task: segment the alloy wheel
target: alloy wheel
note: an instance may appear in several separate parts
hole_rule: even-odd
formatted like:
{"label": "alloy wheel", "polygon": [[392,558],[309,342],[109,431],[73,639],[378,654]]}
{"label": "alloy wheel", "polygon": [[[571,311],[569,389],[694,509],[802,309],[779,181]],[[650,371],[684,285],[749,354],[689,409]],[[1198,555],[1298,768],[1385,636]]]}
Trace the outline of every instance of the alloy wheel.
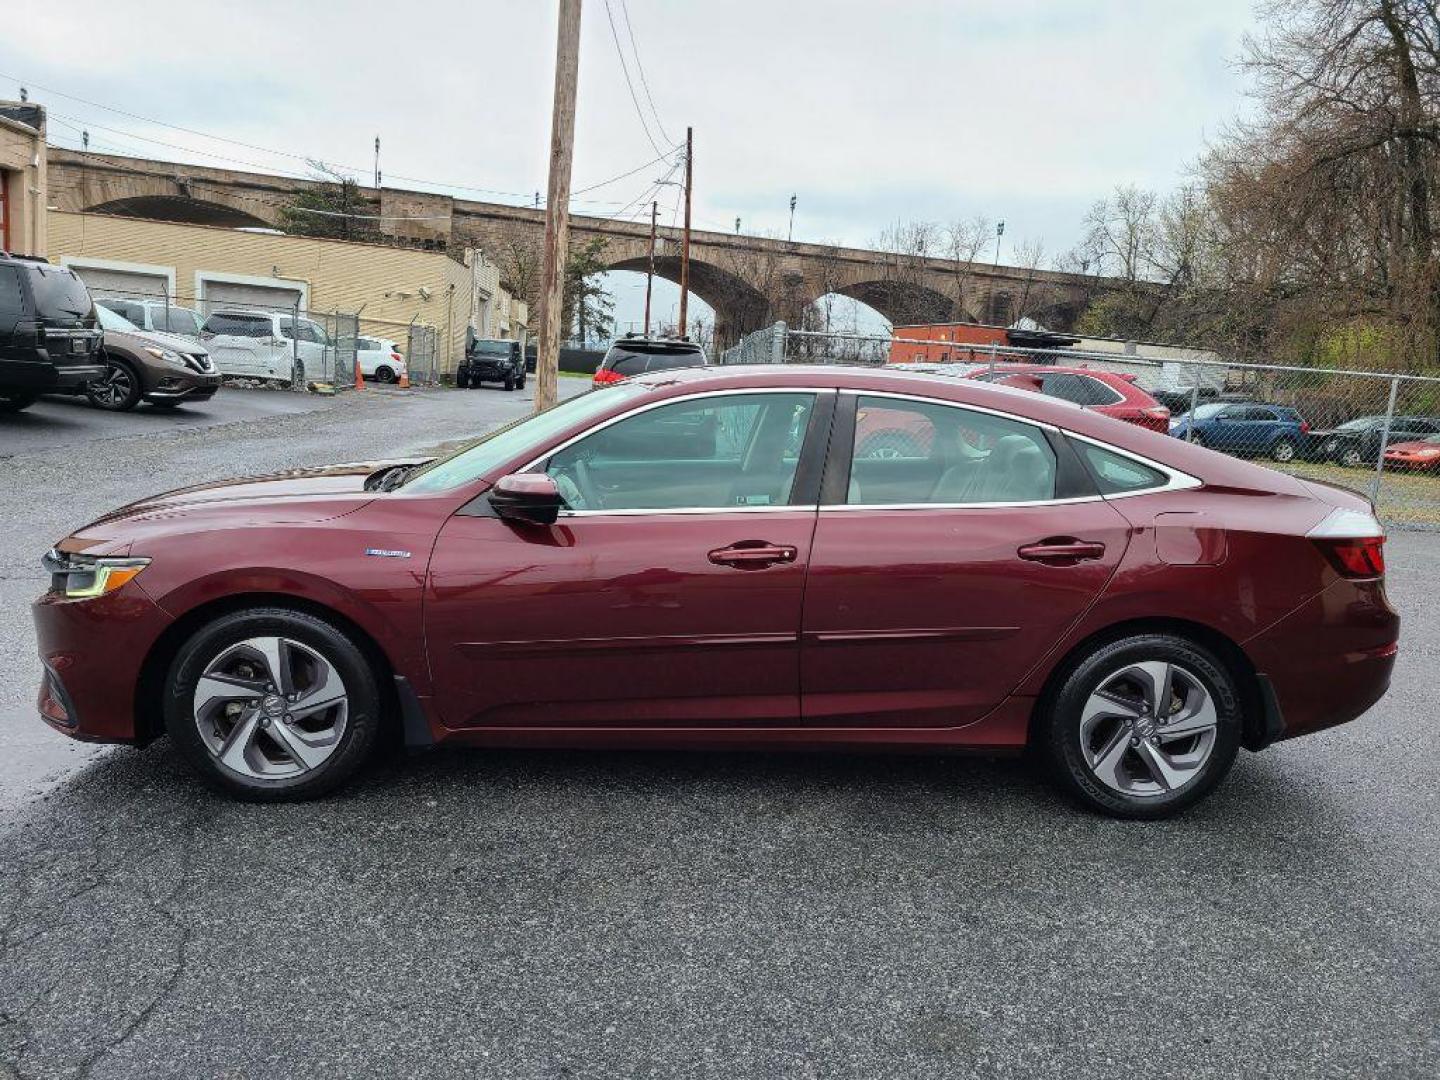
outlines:
{"label": "alloy wheel", "polygon": [[128,369],[118,364],[109,364],[104,375],[90,383],[89,395],[94,402],[102,408],[113,409],[119,408],[130,399],[135,389],[135,378]]}
{"label": "alloy wheel", "polygon": [[1158,660],[1130,663],[1104,679],[1090,695],[1081,711],[1080,742],[1085,763],[1101,784],[1128,796],[1151,797],[1166,795],[1186,787],[1200,774],[1214,749],[1219,721],[1213,696],[1197,675],[1180,665]]}
{"label": "alloy wheel", "polygon": [[289,637],[267,636],[246,639],[226,648],[207,664],[197,682],[193,700],[193,715],[203,744],[224,768],[251,779],[283,779],[311,772],[325,763],[340,745],[350,715],[346,685],[333,664],[314,649]]}

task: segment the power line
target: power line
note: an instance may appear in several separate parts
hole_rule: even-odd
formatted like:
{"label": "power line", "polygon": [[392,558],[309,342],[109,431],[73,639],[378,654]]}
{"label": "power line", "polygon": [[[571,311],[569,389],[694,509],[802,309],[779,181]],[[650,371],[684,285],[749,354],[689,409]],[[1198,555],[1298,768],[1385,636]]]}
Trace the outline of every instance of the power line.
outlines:
{"label": "power line", "polygon": [[656,125],[665,141],[673,145],[678,145],[677,141],[670,138],[666,132],[653,99],[644,70],[628,10],[627,0],[620,0],[622,18],[625,24],[639,75],[651,112],[655,119]]}
{"label": "power line", "polygon": [[603,0],[617,54],[628,90],[646,137],[657,154],[663,153],[652,135],[633,85],[618,34],[609,0]]}

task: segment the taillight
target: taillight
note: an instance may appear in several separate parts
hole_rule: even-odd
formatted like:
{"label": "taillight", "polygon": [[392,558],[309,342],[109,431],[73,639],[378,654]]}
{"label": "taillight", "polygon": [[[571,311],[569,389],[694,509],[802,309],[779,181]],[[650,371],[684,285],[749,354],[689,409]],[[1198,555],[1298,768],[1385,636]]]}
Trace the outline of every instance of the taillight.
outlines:
{"label": "taillight", "polygon": [[1384,537],[1339,540],[1316,540],[1315,542],[1338,572],[1344,577],[1358,579],[1384,576],[1385,564],[1383,549]]}
{"label": "taillight", "polygon": [[1311,431],[1311,426],[1308,421],[1302,421],[1299,429],[1301,434],[1307,434]]}
{"label": "taillight", "polygon": [[612,370],[608,369],[599,369],[594,373],[593,383],[596,385],[606,385],[615,383],[625,380],[623,376]]}
{"label": "taillight", "polygon": [[1157,406],[1143,409],[1142,412],[1146,417],[1156,420],[1168,423],[1171,413],[1167,407],[1161,406]]}
{"label": "taillight", "polygon": [[1385,567],[1383,547],[1385,540],[1383,530],[1373,514],[1349,509],[1335,509],[1306,534],[1340,575],[1353,579],[1377,578],[1384,575]]}
{"label": "taillight", "polygon": [[403,364],[403,357],[397,350],[391,353],[392,361],[398,364]]}

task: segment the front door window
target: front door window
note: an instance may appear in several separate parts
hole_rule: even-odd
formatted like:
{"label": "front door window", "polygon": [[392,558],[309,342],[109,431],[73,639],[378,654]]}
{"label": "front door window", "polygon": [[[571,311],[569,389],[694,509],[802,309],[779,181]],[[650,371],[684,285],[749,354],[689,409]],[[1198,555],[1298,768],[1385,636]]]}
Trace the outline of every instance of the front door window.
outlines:
{"label": "front door window", "polygon": [[624,418],[554,453],[545,465],[571,510],[582,512],[751,509],[788,505],[815,398],[813,393],[760,393],[711,396],[664,405]]}

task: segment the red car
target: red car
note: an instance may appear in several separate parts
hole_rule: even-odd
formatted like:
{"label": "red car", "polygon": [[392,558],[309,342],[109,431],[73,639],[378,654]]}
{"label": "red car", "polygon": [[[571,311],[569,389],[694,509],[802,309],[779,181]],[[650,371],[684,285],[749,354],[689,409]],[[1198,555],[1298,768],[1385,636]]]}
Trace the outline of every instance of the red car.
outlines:
{"label": "red car", "polygon": [[1137,385],[1134,376],[1086,368],[1057,367],[1040,365],[998,364],[993,373],[988,367],[973,372],[969,377],[1033,390],[1069,401],[1100,413],[1162,433],[1168,433],[1171,411]]}
{"label": "red car", "polygon": [[1440,471],[1440,436],[1432,436],[1427,438],[1391,444],[1384,452],[1384,466],[1412,471]]}
{"label": "red car", "polygon": [[[1399,628],[1384,591],[1383,533],[1364,497],[1246,463],[1034,393],[887,370],[765,366],[647,374],[577,398],[433,461],[343,465],[191,487],[132,503],[78,530],[45,557],[53,585],[34,605],[44,675],[38,705],[47,722],[77,739],[143,744],[166,732],[208,783],[247,799],[314,797],[350,778],[392,724],[411,746],[890,748],[1018,753],[1032,746],[1062,786],[1087,805],[1118,816],[1159,817],[1197,801],[1224,777],[1237,753],[1357,718],[1387,690]],[[864,415],[904,413],[924,447],[872,457],[856,453]]]}

